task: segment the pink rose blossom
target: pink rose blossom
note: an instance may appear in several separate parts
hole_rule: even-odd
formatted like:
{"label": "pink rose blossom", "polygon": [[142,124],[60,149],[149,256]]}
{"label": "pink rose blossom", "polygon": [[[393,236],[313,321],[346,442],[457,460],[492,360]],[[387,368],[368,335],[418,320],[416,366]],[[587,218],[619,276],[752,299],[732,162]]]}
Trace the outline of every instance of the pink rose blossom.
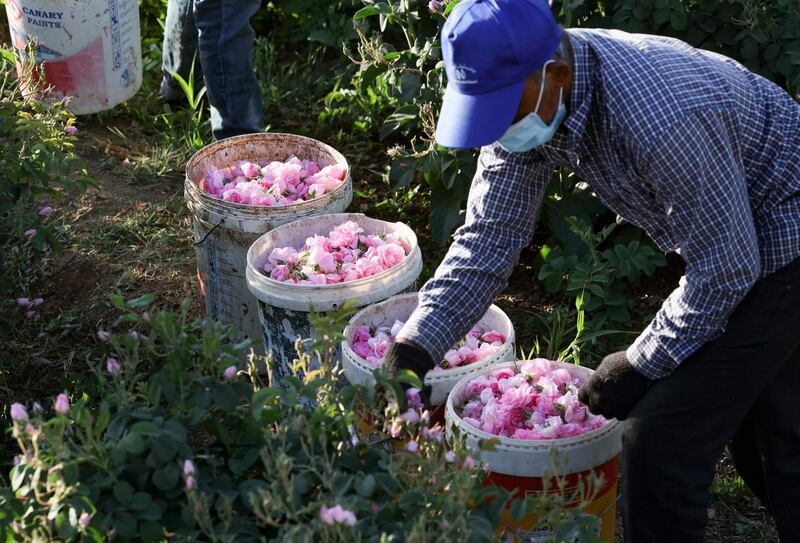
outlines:
{"label": "pink rose blossom", "polygon": [[19,422],[23,422],[28,420],[28,414],[25,408],[22,404],[17,403],[13,403],[10,407],[10,415],[13,420]]}
{"label": "pink rose blossom", "polygon": [[[405,249],[399,240],[389,241],[390,235],[385,236],[386,242],[376,235],[362,236],[358,234],[364,230],[356,223],[349,221],[337,226],[326,236],[316,234],[307,238],[303,247],[299,248],[291,247],[276,248],[271,251],[263,267],[271,279],[306,285],[318,285],[335,284],[371,276],[382,272],[396,265],[406,257]],[[373,239],[375,247],[370,247],[365,243],[358,245],[365,239]]]}
{"label": "pink rose blossom", "polygon": [[606,422],[604,418],[588,414],[585,407],[579,402],[577,395],[580,382],[565,368],[558,367],[543,359],[520,362],[516,368],[502,368],[477,377],[467,383],[459,413],[465,423],[495,435],[530,440],[543,440],[578,436],[602,426]]}
{"label": "pink rose blossom", "polygon": [[[361,326],[356,329],[350,346],[357,355],[377,366],[381,364],[385,351],[393,342],[404,326],[404,322],[396,319],[391,326],[379,326],[375,328]],[[503,344],[489,343],[485,342],[481,337],[488,335],[493,339],[504,336],[497,331],[483,332],[473,329],[457,347],[446,352],[443,360],[436,369],[455,368],[488,358],[500,350]]]}
{"label": "pink rose blossom", "polygon": [[112,358],[108,358],[106,365],[107,372],[111,375],[115,375],[119,372],[120,368],[120,364],[116,359]]}
{"label": "pink rose blossom", "polygon": [[70,403],[67,395],[62,393],[57,396],[55,403],[55,412],[61,415],[65,415],[69,413],[70,409]]}
{"label": "pink rose blossom", "polygon": [[357,521],[355,515],[350,511],[344,509],[339,505],[329,508],[323,505],[320,510],[319,516],[322,523],[330,525],[339,523],[341,524],[345,524],[349,526],[354,526]]}
{"label": "pink rose blossom", "polygon": [[338,165],[329,166],[321,170],[316,163],[291,157],[284,162],[245,161],[222,168],[209,167],[204,178],[198,184],[201,189],[212,197],[233,203],[261,206],[284,206],[321,196],[338,188],[346,177],[346,170]]}

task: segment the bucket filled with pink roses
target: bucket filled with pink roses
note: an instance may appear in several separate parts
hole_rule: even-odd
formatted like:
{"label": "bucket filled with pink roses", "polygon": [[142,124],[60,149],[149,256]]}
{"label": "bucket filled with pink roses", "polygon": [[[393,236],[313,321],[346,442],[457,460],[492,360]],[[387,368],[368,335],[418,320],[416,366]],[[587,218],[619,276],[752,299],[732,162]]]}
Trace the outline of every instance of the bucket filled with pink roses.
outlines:
{"label": "bucket filled with pink roses", "polygon": [[[436,406],[444,403],[450,390],[464,377],[477,373],[493,364],[514,359],[515,347],[515,337],[513,325],[508,317],[499,307],[492,305],[466,336],[450,349],[439,364],[425,376],[424,382],[431,387],[431,405]],[[367,307],[353,317],[345,331],[345,339],[342,343],[342,364],[347,379],[354,384],[366,384],[374,382],[372,372],[382,364],[383,355],[417,305],[417,293],[408,293],[395,296],[383,302]]]}
{"label": "bucket filled with pink roses", "polygon": [[187,206],[192,214],[201,308],[207,318],[234,327],[250,338],[260,339],[261,331],[256,303],[248,291],[245,280],[247,250],[259,236],[283,224],[306,217],[345,211],[352,199],[352,184],[349,165],[343,156],[333,148],[317,140],[292,134],[262,133],[228,138],[210,145],[197,152],[187,163],[184,191]]}
{"label": "bucket filled with pink roses", "polygon": [[[451,439],[457,434],[487,467],[486,483],[502,487],[523,497],[530,493],[565,492],[568,505],[574,507],[581,505],[583,512],[599,517],[601,522],[600,535],[603,540],[614,541],[614,528],[618,461],[622,446],[622,424],[615,419],[609,420],[591,413],[577,398],[579,388],[592,374],[592,369],[565,363],[537,359],[497,364],[461,380],[453,389],[446,403],[446,430]],[[526,541],[546,537],[548,532],[536,526],[536,516],[530,515],[518,521],[507,510],[499,530],[514,538]],[[492,439],[496,446],[489,450],[481,450],[480,443]]]}
{"label": "bucket filled with pink roses", "polygon": [[266,348],[273,357],[273,375],[278,381],[290,373],[290,364],[296,357],[295,342],[298,337],[307,338],[313,335],[308,317],[311,309],[322,312],[335,310],[346,301],[353,301],[358,308],[382,301],[401,292],[413,290],[422,267],[422,256],[414,233],[407,225],[373,219],[361,214],[333,214],[303,219],[279,227],[258,238],[249,249],[247,256],[247,286],[256,300]]}

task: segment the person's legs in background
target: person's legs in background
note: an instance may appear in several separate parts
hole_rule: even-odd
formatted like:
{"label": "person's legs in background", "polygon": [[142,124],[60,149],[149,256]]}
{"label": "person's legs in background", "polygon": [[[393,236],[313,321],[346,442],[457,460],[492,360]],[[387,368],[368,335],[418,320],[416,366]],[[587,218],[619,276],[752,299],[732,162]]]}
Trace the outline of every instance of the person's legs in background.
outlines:
{"label": "person's legs in background", "polygon": [[260,6],[260,0],[194,0],[195,23],[199,31],[198,38],[199,55],[203,70],[207,94],[211,107],[211,121],[213,135],[217,140],[237,135],[261,131],[261,95],[253,67],[253,49],[255,34],[249,22]]}
{"label": "person's legs in background", "polygon": [[196,58],[197,54],[198,32],[194,21],[193,0],[168,0],[162,51],[162,61],[163,75],[160,92],[167,102],[180,102],[186,99],[183,91],[172,75],[175,72],[188,82],[193,60],[194,68],[195,84],[202,82],[202,70],[200,64],[200,58]]}

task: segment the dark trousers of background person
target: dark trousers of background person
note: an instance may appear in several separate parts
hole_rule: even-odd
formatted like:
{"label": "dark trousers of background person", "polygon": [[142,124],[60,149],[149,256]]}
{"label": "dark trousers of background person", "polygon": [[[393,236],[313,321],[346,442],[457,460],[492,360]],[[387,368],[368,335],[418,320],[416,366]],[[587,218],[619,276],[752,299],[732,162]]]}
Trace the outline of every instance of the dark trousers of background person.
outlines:
{"label": "dark trousers of background person", "polygon": [[782,543],[800,543],[800,258],[784,268],[760,280],[731,315],[725,333],[701,348],[668,377],[655,382],[633,410],[627,422],[623,440],[623,486],[625,543],[681,542],[690,543],[703,541],[710,487],[714,477],[716,463],[727,445],[739,474],[774,516]]}
{"label": "dark trousers of background person", "polygon": [[260,6],[260,0],[169,0],[164,37],[162,62],[164,73],[161,94],[169,100],[183,100],[182,91],[170,74],[176,72],[187,80],[193,59],[198,82],[202,73],[211,110],[212,133],[217,140],[237,135],[260,132],[262,112],[260,91],[253,67],[253,49],[255,34],[249,22]]}

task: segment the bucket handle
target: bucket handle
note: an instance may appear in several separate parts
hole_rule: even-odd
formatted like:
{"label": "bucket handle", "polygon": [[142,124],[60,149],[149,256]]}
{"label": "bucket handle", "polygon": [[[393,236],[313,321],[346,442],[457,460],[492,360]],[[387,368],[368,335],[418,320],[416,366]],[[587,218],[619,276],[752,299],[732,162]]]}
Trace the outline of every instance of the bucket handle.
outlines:
{"label": "bucket handle", "polygon": [[205,242],[208,237],[221,225],[224,223],[224,219],[220,219],[220,221],[209,230],[204,237],[200,241],[196,242],[194,242],[192,237],[193,245],[198,246]]}

